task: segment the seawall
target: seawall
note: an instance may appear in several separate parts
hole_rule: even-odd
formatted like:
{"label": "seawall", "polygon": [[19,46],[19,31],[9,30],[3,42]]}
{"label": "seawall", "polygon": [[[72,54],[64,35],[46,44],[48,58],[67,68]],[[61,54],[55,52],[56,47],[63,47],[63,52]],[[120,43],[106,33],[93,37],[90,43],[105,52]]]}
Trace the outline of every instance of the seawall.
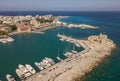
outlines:
{"label": "seawall", "polygon": [[29,77],[24,81],[76,81],[76,79],[79,79],[79,81],[83,81],[82,80],[86,74],[87,74],[97,67],[99,64],[103,62],[106,57],[110,56],[112,51],[116,48],[116,46],[113,42],[113,41],[107,38],[107,35],[105,35],[99,34],[101,35],[96,36],[98,35],[88,37],[88,39],[87,40],[73,39],[73,38],[62,35],[59,35],[57,36],[61,38],[65,40],[63,41],[70,40],[68,41],[73,41],[73,43],[79,43],[84,49],[83,51],[70,57],[69,57],[61,62],[58,63],[44,70],[37,73],[36,74]]}

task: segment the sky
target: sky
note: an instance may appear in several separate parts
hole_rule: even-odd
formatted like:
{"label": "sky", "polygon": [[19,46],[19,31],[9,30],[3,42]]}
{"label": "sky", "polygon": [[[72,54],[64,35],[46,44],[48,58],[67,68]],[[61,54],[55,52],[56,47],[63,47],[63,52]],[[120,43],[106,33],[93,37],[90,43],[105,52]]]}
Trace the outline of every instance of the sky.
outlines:
{"label": "sky", "polygon": [[22,11],[32,10],[37,11],[120,11],[120,0],[0,0],[0,11],[17,11],[21,10]]}

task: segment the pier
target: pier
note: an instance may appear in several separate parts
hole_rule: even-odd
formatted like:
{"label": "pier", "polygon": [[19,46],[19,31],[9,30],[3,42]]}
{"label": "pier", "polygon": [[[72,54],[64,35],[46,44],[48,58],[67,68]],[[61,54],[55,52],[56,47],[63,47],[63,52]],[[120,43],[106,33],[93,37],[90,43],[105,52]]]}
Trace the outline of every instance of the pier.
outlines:
{"label": "pier", "polygon": [[107,57],[111,55],[111,52],[114,48],[115,50],[116,45],[113,42],[113,41],[107,38],[107,35],[99,34],[101,35],[95,36],[97,35],[88,37],[88,39],[84,40],[79,39],[75,39],[71,37],[66,37],[68,36],[58,34],[58,38],[59,37],[65,41],[71,42],[75,44],[76,46],[76,43],[80,45],[80,46],[84,48],[84,50],[65,59],[58,63],[51,66],[50,67],[43,70],[29,77],[28,77],[24,80],[22,81],[74,81],[74,79],[79,77],[81,81],[82,81],[82,80],[86,74],[90,72],[96,67]]}

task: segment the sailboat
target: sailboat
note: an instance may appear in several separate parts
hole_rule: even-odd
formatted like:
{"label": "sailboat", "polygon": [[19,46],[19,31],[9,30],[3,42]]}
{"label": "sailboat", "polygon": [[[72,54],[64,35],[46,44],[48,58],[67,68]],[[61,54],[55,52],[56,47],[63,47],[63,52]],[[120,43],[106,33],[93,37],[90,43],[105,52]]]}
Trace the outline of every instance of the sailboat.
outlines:
{"label": "sailboat", "polygon": [[67,57],[69,57],[73,55],[73,53],[71,52],[66,51],[67,50],[69,49],[67,47],[66,49],[66,45],[65,47],[65,53],[63,55]]}
{"label": "sailboat", "polygon": [[60,61],[64,60],[59,57],[59,48],[58,51],[58,56],[56,58]]}
{"label": "sailboat", "polygon": [[72,52],[73,54],[77,54],[77,51],[75,51],[75,45],[73,45],[73,49]]}

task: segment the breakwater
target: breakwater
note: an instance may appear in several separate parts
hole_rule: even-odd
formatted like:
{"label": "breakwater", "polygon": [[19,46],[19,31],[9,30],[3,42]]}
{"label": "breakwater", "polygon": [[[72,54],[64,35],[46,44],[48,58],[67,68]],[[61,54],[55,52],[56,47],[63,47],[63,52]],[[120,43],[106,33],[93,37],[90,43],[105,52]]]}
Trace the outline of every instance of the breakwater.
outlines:
{"label": "breakwater", "polygon": [[75,44],[77,43],[81,45],[84,49],[83,51],[73,55],[72,56],[67,58],[60,62],[48,68],[37,73],[36,74],[29,77],[24,81],[74,81],[77,77],[78,79],[78,76],[81,81],[85,75],[90,72],[103,61],[103,59],[109,56],[110,54],[111,56],[111,52],[114,48],[115,50],[115,45],[112,40],[108,39],[107,36],[108,35],[104,35],[100,34],[99,36],[91,36],[87,38],[89,39],[85,40],[76,39],[62,35],[58,35],[58,37],[59,37],[65,40],[65,41],[67,40],[71,41]]}

